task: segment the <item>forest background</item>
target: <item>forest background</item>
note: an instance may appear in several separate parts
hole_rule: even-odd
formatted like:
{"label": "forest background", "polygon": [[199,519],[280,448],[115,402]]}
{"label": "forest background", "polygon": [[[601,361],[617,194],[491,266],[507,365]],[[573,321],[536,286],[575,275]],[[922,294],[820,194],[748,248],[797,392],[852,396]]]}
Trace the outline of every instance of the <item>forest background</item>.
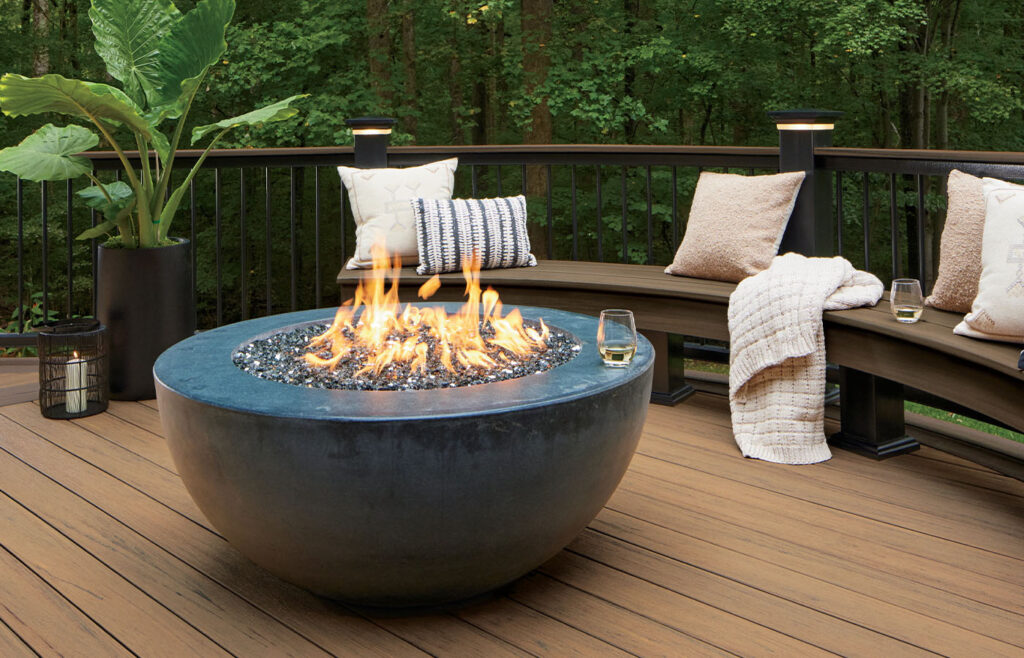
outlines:
{"label": "forest background", "polygon": [[[765,111],[809,107],[844,111],[833,140],[839,146],[1024,151],[1024,3],[1016,0],[500,0],[484,3],[459,0],[240,0],[227,40],[230,47],[190,116],[197,125],[240,113],[262,103],[305,91],[301,119],[234,134],[224,147],[351,145],[344,119],[368,114],[398,119],[392,143],[429,145],[583,143],[771,146],[779,138]],[[271,226],[253,225],[242,243],[238,215],[239,171],[224,172],[235,195],[226,198],[215,226],[212,172],[197,184],[198,300],[205,325],[236,319],[242,313],[287,310],[290,268],[298,264],[300,308],[335,303],[330,282],[343,261],[338,234],[344,225],[323,228],[320,272],[314,272],[310,244],[314,209],[310,173],[300,168],[298,224],[289,225],[288,170],[276,172]],[[86,0],[0,0],[0,70],[32,75],[50,73],[111,83],[93,47]],[[90,244],[74,243],[71,278],[66,274],[67,224],[61,214],[48,220],[48,307],[52,313],[89,313],[91,290]],[[0,330],[17,304],[14,176],[2,174],[0,186]],[[37,184],[27,185],[23,234],[25,298],[42,301],[41,218]],[[637,210],[636,232],[631,220],[627,259],[642,262],[647,256],[639,226],[647,226],[640,171],[630,173],[631,209]],[[656,170],[654,215],[660,230],[655,263],[670,257],[675,245],[665,236],[673,218],[664,198],[669,173]],[[40,124],[39,117],[0,118],[0,146],[16,143]],[[930,241],[941,228],[941,184],[928,189]],[[677,184],[683,221],[696,173],[681,171]],[[564,228],[569,187],[559,183],[555,190],[556,228]],[[318,174],[336,217],[340,188],[335,176]],[[302,251],[296,262],[282,246],[297,227]],[[73,233],[90,225],[88,211],[72,210]],[[63,213],[64,185],[53,185],[51,208]],[[261,202],[262,169],[247,177]],[[617,199],[611,198],[606,221],[618,228]],[[850,211],[851,232],[859,231],[860,211]],[[506,177],[506,189],[518,189],[517,172]],[[556,256],[565,247],[565,230],[555,240]],[[196,3],[180,0],[176,3],[183,12]],[[238,253],[251,255],[243,272]],[[482,187],[495,182],[482,171]],[[247,288],[252,299],[243,300],[238,291]],[[585,244],[580,257],[594,257]]]}

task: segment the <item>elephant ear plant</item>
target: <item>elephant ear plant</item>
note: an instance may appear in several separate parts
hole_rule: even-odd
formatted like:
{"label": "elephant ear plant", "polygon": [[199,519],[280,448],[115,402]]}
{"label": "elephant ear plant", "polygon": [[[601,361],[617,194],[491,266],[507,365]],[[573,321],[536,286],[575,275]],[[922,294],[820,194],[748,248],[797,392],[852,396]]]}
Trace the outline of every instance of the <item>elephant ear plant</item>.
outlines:
{"label": "elephant ear plant", "polygon": [[[192,10],[183,15],[170,0],[93,0],[89,13],[98,51],[111,77],[122,83],[123,90],[106,84],[69,79],[55,73],[31,78],[9,72],[0,78],[0,108],[8,116],[57,113],[90,123],[96,132],[75,124],[62,127],[46,124],[17,145],[0,150],[0,169],[33,181],[55,181],[87,176],[94,185],[77,192],[86,205],[102,214],[105,221],[77,236],[81,240],[117,233],[106,245],[128,248],[145,248],[169,245],[168,230],[186,189],[211,149],[232,128],[284,120],[299,113],[291,104],[305,95],[296,95],[241,115],[191,129],[192,145],[210,134],[214,135],[179,187],[169,190],[173,163],[190,108],[206,76],[226,50],[225,32],[235,10],[235,0],[200,0]],[[125,171],[127,182],[101,183],[93,174],[90,160],[77,154],[99,145],[101,138],[116,152]],[[120,128],[130,132],[141,157],[137,170],[114,135]],[[159,127],[168,119],[176,121],[169,138]]]}

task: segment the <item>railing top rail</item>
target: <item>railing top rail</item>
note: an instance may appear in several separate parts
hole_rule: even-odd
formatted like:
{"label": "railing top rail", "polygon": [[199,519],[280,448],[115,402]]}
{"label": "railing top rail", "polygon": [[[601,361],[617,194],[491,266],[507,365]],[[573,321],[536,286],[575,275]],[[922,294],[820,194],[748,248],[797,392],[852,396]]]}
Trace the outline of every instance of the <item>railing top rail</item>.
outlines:
{"label": "railing top rail", "polygon": [[[389,162],[397,166],[420,164],[442,157],[458,157],[464,164],[493,165],[550,164],[665,165],[770,168],[777,169],[778,147],[695,146],[567,144],[535,145],[509,144],[505,145],[444,146],[401,146],[388,148]],[[218,149],[211,151],[203,165],[209,167],[336,165],[353,163],[353,148],[346,146],[240,149]],[[117,154],[111,151],[96,151],[83,154],[94,162],[98,169],[115,169],[121,167]],[[175,166],[191,166],[201,154],[201,150],[181,150],[176,155]],[[138,151],[130,151],[126,153],[132,161],[138,161]]]}
{"label": "railing top rail", "polygon": [[815,149],[816,155],[835,157],[904,160],[924,161],[971,162],[990,164],[1024,164],[1024,152],[1008,151],[969,151],[947,150],[917,149],[885,149],[863,148],[833,147],[819,147]]}
{"label": "railing top rail", "polygon": [[946,176],[953,168],[975,175],[1024,179],[1024,152],[969,151],[896,149],[875,149],[828,147],[819,147],[814,150],[819,166],[826,170],[873,172],[901,174]]}

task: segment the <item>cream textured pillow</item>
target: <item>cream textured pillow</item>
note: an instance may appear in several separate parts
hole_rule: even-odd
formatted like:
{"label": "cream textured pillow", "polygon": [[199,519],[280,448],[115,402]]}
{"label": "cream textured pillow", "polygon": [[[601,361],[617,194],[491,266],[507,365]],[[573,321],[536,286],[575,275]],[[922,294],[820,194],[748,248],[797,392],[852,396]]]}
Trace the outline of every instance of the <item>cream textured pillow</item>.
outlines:
{"label": "cream textured pillow", "polygon": [[950,172],[947,183],[947,203],[946,218],[940,241],[940,254],[937,277],[930,296],[924,301],[928,305],[954,312],[966,313],[970,311],[972,302],[977,295],[981,268],[982,235],[985,221],[985,202],[982,179],[954,169]]}
{"label": "cream textured pillow", "polygon": [[982,267],[977,296],[973,301],[971,312],[953,329],[956,334],[978,338],[1024,344],[1024,187],[986,178],[983,186],[986,203],[986,211],[981,254]]}
{"label": "cream textured pillow", "polygon": [[416,167],[402,168],[363,169],[338,166],[338,172],[347,190],[356,227],[356,246],[354,255],[346,265],[347,269],[367,268],[372,265],[371,248],[381,240],[391,256],[400,255],[404,264],[419,263],[417,241],[416,220],[409,200],[415,198],[451,199],[454,183],[454,174],[458,162],[457,157]]}
{"label": "cream textured pillow", "polygon": [[669,274],[735,282],[768,268],[777,252],[805,173],[801,171],[761,176],[748,176],[702,172],[696,186],[684,237],[672,264],[664,271]]}

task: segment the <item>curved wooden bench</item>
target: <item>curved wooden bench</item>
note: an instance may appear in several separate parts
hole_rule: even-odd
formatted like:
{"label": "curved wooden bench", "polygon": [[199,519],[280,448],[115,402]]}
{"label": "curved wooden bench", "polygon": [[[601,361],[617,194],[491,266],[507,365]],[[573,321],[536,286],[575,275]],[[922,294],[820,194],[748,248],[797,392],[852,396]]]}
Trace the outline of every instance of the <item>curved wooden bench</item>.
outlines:
{"label": "curved wooden bench", "polygon": [[[918,447],[915,441],[904,436],[902,385],[907,385],[965,406],[1024,433],[1024,372],[1017,369],[1020,346],[976,340],[952,334],[952,328],[963,316],[927,308],[918,324],[899,324],[892,318],[887,299],[873,307],[825,313],[824,320],[828,361],[841,365],[842,431],[835,441],[879,458]],[[605,308],[630,308],[634,313],[639,329],[651,338],[657,350],[666,357],[668,332],[728,341],[727,305],[735,284],[666,275],[659,266],[563,261],[541,261],[537,267],[481,271],[481,285],[495,287],[506,304],[538,305],[595,315]],[[680,372],[673,372],[663,357],[654,384],[663,396],[655,401],[676,401],[688,394]],[[461,273],[441,275],[443,284],[435,297],[442,300],[461,300],[464,286]],[[404,300],[412,300],[416,289],[427,277],[417,276],[412,268],[404,268],[400,281]],[[347,300],[364,271],[341,270],[337,279]]]}

